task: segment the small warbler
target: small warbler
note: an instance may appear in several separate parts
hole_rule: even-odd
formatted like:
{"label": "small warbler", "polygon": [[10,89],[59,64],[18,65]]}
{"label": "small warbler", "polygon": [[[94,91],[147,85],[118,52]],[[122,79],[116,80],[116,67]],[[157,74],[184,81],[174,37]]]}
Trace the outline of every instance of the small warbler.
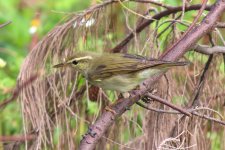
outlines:
{"label": "small warbler", "polygon": [[69,57],[66,61],[53,66],[54,68],[65,67],[70,67],[81,73],[90,83],[101,88],[109,90],[114,90],[120,92],[126,92],[131,90],[141,83],[146,79],[154,75],[159,74],[165,71],[174,66],[183,66],[188,64],[188,62],[172,62],[143,57],[144,56],[130,54],[114,53],[102,53],[102,54],[90,52],[78,52],[75,56]]}

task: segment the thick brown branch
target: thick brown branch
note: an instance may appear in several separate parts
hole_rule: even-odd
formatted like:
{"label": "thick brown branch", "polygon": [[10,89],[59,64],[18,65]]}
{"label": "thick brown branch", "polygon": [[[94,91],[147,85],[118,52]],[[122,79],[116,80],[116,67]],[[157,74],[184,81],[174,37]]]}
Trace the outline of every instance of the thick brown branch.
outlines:
{"label": "thick brown branch", "polygon": [[[124,99],[118,103],[114,105],[113,110],[118,113],[115,115],[110,112],[104,112],[90,128],[89,132],[87,133],[81,141],[79,149],[83,150],[87,150],[94,149],[97,143],[104,134],[107,129],[114,123],[115,118],[121,116],[127,109],[128,108],[138,101],[146,92],[150,87],[153,84],[164,74],[160,74],[160,75],[155,76],[152,78],[145,81],[145,85],[147,85],[146,89],[142,89],[136,92],[134,96],[128,99]],[[161,57],[161,58],[166,60],[173,61],[179,59],[186,52],[203,36],[207,33],[211,31],[215,25],[216,22],[220,15],[224,12],[225,8],[225,1],[223,0],[218,0],[211,10],[201,23],[199,26],[196,26],[175,45],[166,51]],[[135,32],[139,32],[148,24],[152,22],[148,20],[141,25],[141,28],[139,25],[138,31]],[[125,44],[129,42],[130,38],[127,39],[129,39]],[[181,10],[180,6],[178,9]],[[132,33],[131,38],[133,35]]]}

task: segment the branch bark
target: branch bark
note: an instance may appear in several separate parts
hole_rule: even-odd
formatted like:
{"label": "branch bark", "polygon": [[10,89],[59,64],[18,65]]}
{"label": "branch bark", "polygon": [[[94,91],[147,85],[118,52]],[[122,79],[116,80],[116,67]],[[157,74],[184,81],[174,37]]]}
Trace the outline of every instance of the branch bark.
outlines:
{"label": "branch bark", "polygon": [[[90,128],[89,131],[84,137],[81,141],[79,149],[82,150],[89,150],[94,149],[96,145],[105,132],[114,122],[115,118],[119,117],[130,107],[141,98],[142,94],[143,96],[153,83],[155,83],[163,74],[162,74],[155,76],[145,81],[145,85],[147,85],[146,89],[142,89],[134,92],[136,93],[130,98],[121,100],[120,102],[116,103],[112,109],[116,112],[118,113],[115,115],[108,111],[104,112]],[[223,0],[218,0],[214,5],[211,10],[204,19],[199,26],[195,26],[180,40],[174,45],[165,52],[160,58],[166,60],[170,61],[174,61],[178,59],[186,52],[203,36],[214,28],[217,20],[221,14],[222,14],[225,9],[225,1]],[[139,32],[146,26],[153,21],[151,20],[146,20],[142,26],[135,32]],[[130,39],[128,37],[129,41],[125,41],[125,44],[129,42]],[[131,34],[129,35],[132,37],[135,35]],[[180,9],[180,7],[176,9]],[[117,50],[116,48],[115,51]]]}
{"label": "branch bark", "polygon": [[225,47],[223,46],[215,46],[211,47],[207,45],[197,45],[193,48],[194,50],[195,51],[202,54],[209,55],[217,53],[224,53],[225,55]]}

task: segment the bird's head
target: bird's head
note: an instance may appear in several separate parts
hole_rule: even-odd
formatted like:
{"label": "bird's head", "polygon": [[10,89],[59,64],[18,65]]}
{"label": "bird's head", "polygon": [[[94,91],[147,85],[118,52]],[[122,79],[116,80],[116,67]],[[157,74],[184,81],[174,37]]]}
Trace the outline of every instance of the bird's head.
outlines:
{"label": "bird's head", "polygon": [[53,66],[55,68],[65,67],[69,67],[73,68],[77,71],[81,73],[85,73],[88,68],[90,65],[93,59],[93,56],[92,55],[84,54],[78,54],[76,55],[68,58],[63,62]]}

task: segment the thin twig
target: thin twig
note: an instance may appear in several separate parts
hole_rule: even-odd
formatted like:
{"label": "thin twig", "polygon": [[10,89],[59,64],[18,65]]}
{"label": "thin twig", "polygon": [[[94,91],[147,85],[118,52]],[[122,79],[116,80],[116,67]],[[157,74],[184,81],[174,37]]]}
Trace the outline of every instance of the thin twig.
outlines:
{"label": "thin twig", "polygon": [[138,16],[143,18],[147,20],[152,20],[152,18],[145,15],[143,15],[134,11],[131,9],[127,7],[126,8],[126,4],[125,6],[121,0],[118,0],[118,1],[122,7],[131,13]]}
{"label": "thin twig", "polygon": [[175,21],[171,21],[171,23],[158,34],[157,33],[156,39],[160,37],[164,32],[168,31],[169,28],[176,23],[176,19],[177,20],[182,16],[180,15],[173,20]]}
{"label": "thin twig", "polygon": [[174,6],[170,6],[156,1],[148,0],[129,0],[131,1],[141,3],[150,3],[154,5],[162,7],[168,9],[172,9],[173,7]]}
{"label": "thin twig", "polygon": [[192,112],[193,115],[204,118],[205,119],[218,123],[225,126],[225,122],[222,121],[215,118],[213,118],[203,114],[204,115],[194,112]]}
{"label": "thin twig", "polygon": [[[193,98],[192,103],[192,107],[193,107],[197,106],[199,102],[197,101],[199,101],[199,97],[201,92],[203,88],[204,81],[206,77],[206,75],[209,69],[209,67],[213,59],[213,54],[211,54],[211,56],[210,54],[206,63],[203,71],[200,77],[198,84],[195,89]],[[213,46],[215,45],[213,41],[212,42],[212,38],[210,34],[209,33],[209,38],[212,45]]]}
{"label": "thin twig", "polygon": [[11,21],[9,21],[5,23],[0,25],[0,28],[2,28],[7,25],[11,23]]}
{"label": "thin twig", "polygon": [[195,50],[193,51],[195,51],[202,54],[209,55],[217,53],[224,53],[225,55],[225,46],[216,46],[210,47],[206,45],[195,45],[193,49]]}
{"label": "thin twig", "polygon": [[27,135],[19,135],[5,136],[0,136],[0,142],[9,142],[16,141],[21,142],[28,141],[32,140],[36,138],[36,135],[34,134],[29,134]]}
{"label": "thin twig", "polygon": [[146,95],[151,98],[159,102],[172,108],[173,109],[178,111],[181,112],[181,113],[186,115],[190,117],[191,115],[189,112],[173,104],[168,102],[168,101],[157,96],[153,95],[149,93],[146,94]]}
{"label": "thin twig", "polygon": [[4,100],[2,101],[4,102],[0,103],[0,109],[4,108],[5,106],[15,100],[18,96],[21,91],[35,81],[41,74],[41,72],[39,72],[35,74],[30,77],[29,79],[22,83],[17,85],[17,86],[13,92],[12,93],[12,97]]}
{"label": "thin twig", "polygon": [[225,28],[225,22],[217,22],[216,27],[219,28]]}
{"label": "thin twig", "polygon": [[[192,114],[193,115],[200,117],[207,120],[215,122],[222,125],[225,125],[225,122],[221,120],[207,116],[207,115],[197,113],[196,111],[203,109],[205,109],[207,108],[201,107],[199,108],[194,108],[196,109],[190,108],[192,109],[188,109],[184,110]],[[145,108],[145,109],[159,113],[174,114],[184,114],[180,112],[179,112],[175,110],[175,111],[170,110],[166,110],[158,109],[146,106],[143,104],[139,102],[136,102],[136,104],[138,104],[140,106]],[[208,110],[212,111],[216,113],[221,117],[222,116],[213,110],[209,109],[206,110]]]}

